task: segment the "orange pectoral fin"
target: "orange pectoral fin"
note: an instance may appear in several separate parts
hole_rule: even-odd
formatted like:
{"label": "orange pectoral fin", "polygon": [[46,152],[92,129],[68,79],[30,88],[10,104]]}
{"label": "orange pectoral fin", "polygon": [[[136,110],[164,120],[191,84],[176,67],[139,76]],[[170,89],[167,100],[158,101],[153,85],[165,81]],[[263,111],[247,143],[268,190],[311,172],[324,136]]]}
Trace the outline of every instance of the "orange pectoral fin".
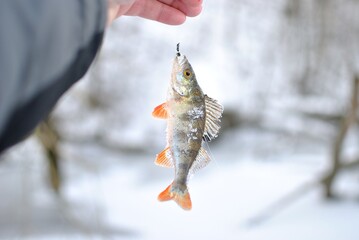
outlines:
{"label": "orange pectoral fin", "polygon": [[167,106],[166,102],[158,106],[153,110],[152,115],[157,118],[163,119],[167,119],[168,117],[168,113],[166,108]]}

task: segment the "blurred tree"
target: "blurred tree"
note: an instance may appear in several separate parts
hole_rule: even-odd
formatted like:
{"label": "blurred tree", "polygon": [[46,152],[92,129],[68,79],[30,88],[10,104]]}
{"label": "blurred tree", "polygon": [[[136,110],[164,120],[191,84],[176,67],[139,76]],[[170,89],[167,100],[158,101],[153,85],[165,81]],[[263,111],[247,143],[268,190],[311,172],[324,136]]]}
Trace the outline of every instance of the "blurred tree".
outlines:
{"label": "blurred tree", "polygon": [[320,182],[323,184],[325,197],[327,198],[331,198],[335,197],[333,190],[333,184],[340,171],[346,168],[351,168],[359,164],[359,159],[355,161],[350,162],[344,161],[342,155],[343,143],[350,127],[357,122],[358,118],[358,106],[359,84],[359,75],[353,78],[352,95],[350,101],[350,105],[345,116],[343,117],[342,122],[338,130],[338,134],[333,142],[331,162],[331,168]]}
{"label": "blurred tree", "polygon": [[61,173],[59,163],[59,152],[58,147],[60,139],[58,132],[56,128],[53,120],[49,117],[41,123],[36,130],[35,135],[39,140],[45,152],[46,158],[48,162],[48,170],[50,183],[55,192],[59,192],[61,185]]}

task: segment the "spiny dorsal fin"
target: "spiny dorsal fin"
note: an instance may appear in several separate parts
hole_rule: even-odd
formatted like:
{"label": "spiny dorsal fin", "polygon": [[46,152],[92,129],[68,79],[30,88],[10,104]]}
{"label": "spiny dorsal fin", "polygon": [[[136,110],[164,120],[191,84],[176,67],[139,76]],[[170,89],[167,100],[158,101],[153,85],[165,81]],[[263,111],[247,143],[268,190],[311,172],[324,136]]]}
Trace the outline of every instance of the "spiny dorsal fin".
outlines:
{"label": "spiny dorsal fin", "polygon": [[153,110],[152,115],[157,118],[163,119],[167,119],[168,117],[168,113],[166,108],[167,106],[166,102],[158,106]]}
{"label": "spiny dorsal fin", "polygon": [[156,161],[155,159],[155,164],[163,167],[172,168],[174,167],[174,165],[171,153],[169,147],[168,147],[161,152],[162,153],[157,154]]}
{"label": "spiny dorsal fin", "polygon": [[222,116],[223,110],[223,106],[218,103],[217,100],[215,100],[205,95],[206,116],[206,120],[203,138],[204,141],[209,142],[218,136],[220,125],[221,120],[220,119]]}
{"label": "spiny dorsal fin", "polygon": [[189,174],[192,175],[198,171],[199,170],[203,168],[208,165],[211,160],[211,159],[206,150],[202,147],[201,147],[199,151],[195,161],[193,163],[190,169]]}

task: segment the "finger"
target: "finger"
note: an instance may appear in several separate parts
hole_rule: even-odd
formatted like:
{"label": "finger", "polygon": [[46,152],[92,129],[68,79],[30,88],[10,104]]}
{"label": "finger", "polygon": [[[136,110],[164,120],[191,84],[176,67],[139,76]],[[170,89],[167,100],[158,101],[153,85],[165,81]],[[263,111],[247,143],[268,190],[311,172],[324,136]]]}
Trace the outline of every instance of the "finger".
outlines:
{"label": "finger", "polygon": [[202,10],[202,0],[159,0],[162,2],[179,10],[183,12],[186,16],[193,17],[198,15]]}
{"label": "finger", "polygon": [[202,2],[202,0],[159,0],[162,2],[168,4],[166,5],[171,5],[181,3],[184,5],[186,5],[190,7],[197,7],[201,5],[202,5],[203,0]]}
{"label": "finger", "polygon": [[166,24],[173,25],[178,25],[183,23],[186,19],[186,15],[182,11],[163,3],[156,0],[137,0],[127,12],[126,15],[137,16],[161,22]]}

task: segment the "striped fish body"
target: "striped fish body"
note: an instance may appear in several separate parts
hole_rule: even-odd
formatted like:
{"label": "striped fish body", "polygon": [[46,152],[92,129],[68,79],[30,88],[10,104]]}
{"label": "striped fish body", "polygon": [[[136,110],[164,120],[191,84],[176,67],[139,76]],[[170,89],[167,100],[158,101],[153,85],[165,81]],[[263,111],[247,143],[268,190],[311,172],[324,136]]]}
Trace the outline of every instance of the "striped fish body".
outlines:
{"label": "striped fish body", "polygon": [[175,173],[173,182],[159,195],[158,199],[161,201],[173,200],[185,210],[190,210],[192,205],[187,186],[188,176],[194,173],[208,164],[210,159],[207,153],[202,147],[202,141],[209,141],[217,136],[219,128],[220,119],[223,109],[216,101],[203,94],[202,90],[198,84],[192,67],[186,57],[178,53],[174,60],[171,81],[168,93],[167,101],[154,109],[153,116],[167,120],[167,147],[157,156],[155,164],[165,167],[174,167]]}
{"label": "striped fish body", "polygon": [[172,186],[172,190],[177,191],[181,193],[185,193],[187,186],[187,181],[190,170],[194,163],[201,148],[203,135],[205,126],[205,106],[204,95],[198,85],[194,86],[188,97],[181,96],[171,89],[169,91],[171,96],[168,100],[169,105],[168,109],[169,111],[169,115],[167,129],[167,141],[170,149],[171,157],[174,161],[175,177]]}

